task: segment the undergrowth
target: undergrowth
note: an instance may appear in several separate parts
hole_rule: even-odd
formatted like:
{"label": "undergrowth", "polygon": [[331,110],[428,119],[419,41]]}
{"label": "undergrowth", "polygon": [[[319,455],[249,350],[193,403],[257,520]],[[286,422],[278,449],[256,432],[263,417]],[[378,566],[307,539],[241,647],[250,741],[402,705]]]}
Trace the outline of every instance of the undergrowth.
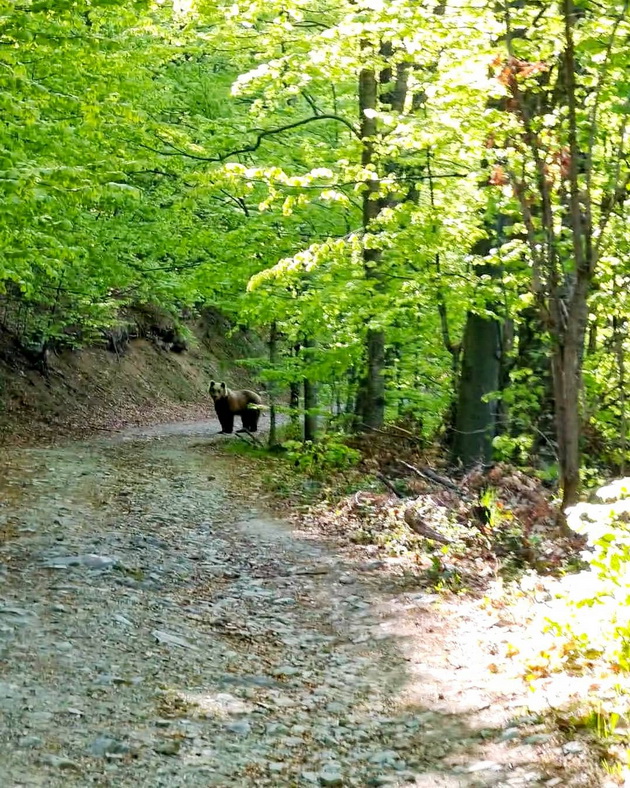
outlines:
{"label": "undergrowth", "polygon": [[[358,551],[394,561],[393,568],[407,583],[439,593],[476,595],[491,615],[506,615],[518,623],[515,642],[508,641],[502,658],[515,667],[532,689],[532,704],[551,727],[577,748],[584,737],[615,781],[628,774],[628,747],[630,743],[630,696],[627,689],[630,666],[630,478],[598,490],[598,503],[581,504],[570,511],[569,522],[579,536],[562,540],[555,529],[555,503],[552,493],[537,480],[504,464],[485,472],[475,471],[460,479],[440,477],[440,482],[397,470],[374,451],[361,452],[355,441],[348,451],[339,448],[337,437],[317,448],[290,443],[280,455],[237,441],[226,449],[252,461],[260,470],[260,484],[285,506],[300,528],[311,526]],[[428,459],[410,451],[403,456],[410,466],[421,469]]]}

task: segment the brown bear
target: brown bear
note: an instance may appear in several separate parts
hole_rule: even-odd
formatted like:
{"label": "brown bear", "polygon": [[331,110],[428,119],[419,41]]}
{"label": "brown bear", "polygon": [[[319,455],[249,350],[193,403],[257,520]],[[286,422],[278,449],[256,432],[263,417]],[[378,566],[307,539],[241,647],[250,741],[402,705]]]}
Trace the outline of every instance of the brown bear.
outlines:
{"label": "brown bear", "polygon": [[229,390],[224,382],[218,383],[211,381],[209,391],[214,403],[216,413],[222,428],[219,434],[232,434],[234,425],[234,415],[240,416],[242,423],[242,429],[236,432],[256,432],[262,403],[262,399],[257,393],[250,390]]}

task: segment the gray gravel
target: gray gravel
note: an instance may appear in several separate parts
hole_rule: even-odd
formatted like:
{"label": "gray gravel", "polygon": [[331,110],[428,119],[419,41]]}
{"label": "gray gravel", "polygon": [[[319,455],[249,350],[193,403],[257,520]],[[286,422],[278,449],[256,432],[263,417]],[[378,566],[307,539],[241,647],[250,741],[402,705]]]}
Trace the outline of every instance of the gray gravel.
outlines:
{"label": "gray gravel", "polygon": [[[197,443],[215,424],[186,431],[181,425],[48,449],[15,449],[5,459],[0,491],[0,530],[9,536],[0,546],[0,786],[145,786],[149,788],[187,786],[444,786],[545,784],[511,775],[476,751],[482,737],[455,716],[400,702],[406,664],[394,641],[381,631],[369,574],[383,565],[351,566],[316,541],[297,538],[284,525],[240,503],[230,489],[239,472],[238,461],[222,459],[211,446]],[[511,727],[504,740],[518,735]]]}

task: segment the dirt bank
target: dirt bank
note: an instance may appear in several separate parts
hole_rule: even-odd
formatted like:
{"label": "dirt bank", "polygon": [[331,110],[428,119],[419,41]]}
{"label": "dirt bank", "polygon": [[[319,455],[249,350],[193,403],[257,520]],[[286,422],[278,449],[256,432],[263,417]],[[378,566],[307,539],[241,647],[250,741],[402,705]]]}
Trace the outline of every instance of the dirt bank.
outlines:
{"label": "dirt bank", "polygon": [[7,337],[0,334],[0,443],[48,443],[66,435],[84,437],[95,432],[115,431],[125,427],[204,419],[212,413],[212,404],[208,396],[208,383],[211,378],[225,379],[233,387],[256,387],[254,367],[246,367],[239,363],[243,359],[257,359],[264,351],[260,338],[248,331],[233,331],[227,320],[217,313],[206,311],[202,317],[188,325],[191,336],[186,351],[173,353],[157,338],[136,338],[115,351],[101,347],[90,347],[77,351],[49,352],[45,370],[33,365]]}

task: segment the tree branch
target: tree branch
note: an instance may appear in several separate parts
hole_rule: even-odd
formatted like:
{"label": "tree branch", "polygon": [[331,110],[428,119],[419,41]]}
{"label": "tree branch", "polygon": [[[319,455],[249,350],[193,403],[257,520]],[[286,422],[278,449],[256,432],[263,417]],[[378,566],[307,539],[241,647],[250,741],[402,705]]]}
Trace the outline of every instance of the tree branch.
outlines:
{"label": "tree branch", "polygon": [[361,139],[359,131],[347,120],[341,116],[332,114],[321,114],[308,117],[283,126],[258,132],[256,140],[253,144],[213,157],[203,156],[191,153],[175,146],[172,142],[158,137],[159,141],[171,147],[173,151],[158,150],[143,144],[139,143],[142,147],[162,155],[181,156],[196,160],[208,162],[221,163],[233,156],[255,151],[259,148],[265,138],[291,130],[308,124],[312,122],[326,120],[334,120],[346,126],[357,138]]}

